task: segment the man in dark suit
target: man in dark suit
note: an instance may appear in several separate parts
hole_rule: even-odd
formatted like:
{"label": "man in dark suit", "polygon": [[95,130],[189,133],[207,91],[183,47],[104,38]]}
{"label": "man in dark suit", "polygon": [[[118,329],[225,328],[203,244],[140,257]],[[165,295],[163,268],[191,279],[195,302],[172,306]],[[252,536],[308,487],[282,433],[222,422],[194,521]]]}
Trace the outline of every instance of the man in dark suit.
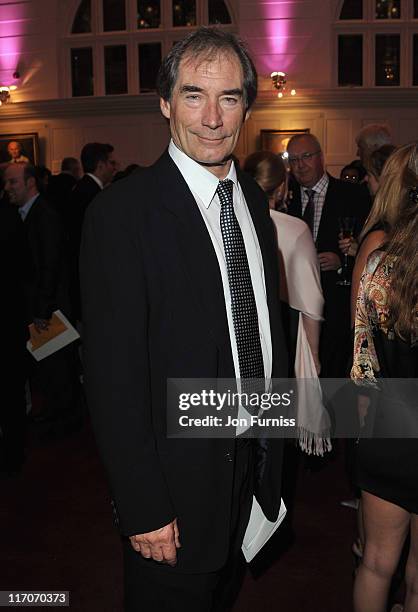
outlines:
{"label": "man in dark suit", "polygon": [[[27,279],[25,279],[25,290],[28,323],[33,323],[38,331],[48,329],[53,312],[58,309],[69,315],[67,242],[62,224],[56,212],[49,207],[39,194],[36,178],[36,168],[26,163],[16,163],[8,166],[5,172],[5,188],[11,204],[16,206],[23,222],[28,244],[29,256],[27,263]],[[31,358],[31,373],[32,383],[38,386],[45,399],[45,434],[52,438],[63,434],[80,423],[78,387],[74,348],[71,344],[37,363]]]}
{"label": "man in dark suit", "polygon": [[338,285],[342,273],[343,257],[338,245],[340,230],[339,218],[344,217],[351,217],[356,219],[354,231],[358,235],[369,212],[371,203],[368,195],[360,186],[339,180],[326,173],[323,153],[318,139],[312,134],[295,135],[289,142],[287,149],[289,162],[294,181],[290,188],[293,196],[288,208],[289,213],[305,220],[310,227],[316,244],[321,272],[321,281],[325,299],[324,314],[325,320],[321,330],[320,349],[321,376],[331,378],[342,377],[346,375],[351,348],[350,335],[350,287]]}
{"label": "man in dark suit", "polygon": [[67,217],[68,213],[69,198],[78,181],[81,180],[82,172],[80,163],[78,159],[71,157],[67,157],[62,160],[60,174],[51,176],[48,183],[47,198],[50,204],[61,216],[66,225],[68,221]]}
{"label": "man in dark suit", "polygon": [[96,143],[87,143],[81,151],[81,161],[83,170],[85,174],[72,191],[68,202],[66,216],[68,220],[68,229],[69,235],[71,272],[70,273],[70,291],[72,310],[75,321],[81,320],[80,287],[79,272],[79,257],[82,227],[87,208],[96,195],[111,182],[116,170],[116,162],[114,158],[114,148],[110,144]]}
{"label": "man in dark suit", "polygon": [[24,461],[26,418],[25,383],[27,378],[26,357],[26,344],[28,334],[23,287],[27,266],[27,245],[23,226],[17,210],[2,195],[2,182],[0,178],[0,273],[2,292],[0,303],[0,318],[3,322],[2,333],[2,347],[7,358],[3,360],[0,385],[2,396],[0,404],[0,475],[13,476],[20,472]]}
{"label": "man in dark suit", "polygon": [[124,538],[125,586],[125,611],[161,610],[198,612],[228,609],[229,589],[255,494],[268,520],[276,520],[280,505],[282,441],[220,438],[209,432],[206,440],[167,437],[167,379],[172,378],[229,378],[286,377],[287,361],[280,319],[276,241],[263,194],[251,178],[238,172],[230,158],[257,92],[257,75],[246,50],[233,35],[216,29],[202,28],[175,45],[161,66],[158,82],[162,114],[169,120],[172,138],[168,151],[152,166],[117,183],[100,194],[87,211],[80,262],[82,284],[87,395],[96,436],[109,477],[117,519]]}

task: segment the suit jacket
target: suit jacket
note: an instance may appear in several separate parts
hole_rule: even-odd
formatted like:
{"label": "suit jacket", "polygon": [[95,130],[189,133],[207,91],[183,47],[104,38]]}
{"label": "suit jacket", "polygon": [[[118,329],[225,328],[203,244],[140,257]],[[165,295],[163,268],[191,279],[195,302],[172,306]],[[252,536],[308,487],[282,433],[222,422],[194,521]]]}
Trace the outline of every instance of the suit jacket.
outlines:
{"label": "suit jacket", "polygon": [[82,229],[86,211],[92,200],[99,194],[101,190],[99,186],[91,177],[86,174],[82,178],[76,185],[69,197],[66,217],[69,236],[70,258],[70,291],[73,316],[77,319],[81,320],[80,286],[79,271],[79,257]]}
{"label": "suit jacket", "polygon": [[[360,186],[337,179],[329,175],[329,183],[323,207],[316,241],[317,253],[332,251],[342,258],[341,252],[338,246],[339,236],[339,217],[353,217],[357,219],[354,233],[357,237],[360,232],[371,208],[371,198],[367,191]],[[302,218],[301,191],[299,186],[294,180],[290,187],[293,196],[288,208],[289,214]],[[338,279],[337,271],[321,272],[321,280],[324,292],[329,288],[334,286]]]}
{"label": "suit jacket", "polygon": [[60,307],[67,315],[69,310],[68,289],[68,271],[67,240],[62,223],[58,215],[46,202],[40,195],[33,204],[24,221],[24,225],[28,241],[30,260],[29,264],[30,270],[29,279],[26,284],[26,292],[29,308],[29,317],[32,321],[34,317],[47,319],[51,317],[53,311]]}
{"label": "suit jacket", "polygon": [[[216,255],[204,221],[189,188],[169,155],[165,153],[153,166],[116,183],[101,193],[87,210],[83,234],[80,263],[83,311],[86,383],[89,406],[98,443],[108,474],[122,533],[127,535],[153,531],[178,518],[182,547],[178,554],[178,570],[188,572],[216,571],[227,559],[235,445],[233,439],[190,439],[166,438],[166,396],[167,378],[235,378],[221,275]],[[273,377],[287,376],[287,360],[280,318],[277,254],[277,246],[264,195],[250,176],[238,175],[257,233],[263,260],[273,348]],[[265,467],[257,489],[257,496],[267,516],[272,520],[277,516],[280,504],[282,440],[268,441]]]}
{"label": "suit jacket", "polygon": [[2,290],[2,298],[0,302],[0,318],[5,324],[2,330],[2,342],[9,355],[24,354],[26,342],[28,338],[28,315],[25,305],[24,285],[28,272],[29,252],[23,224],[16,207],[11,205],[0,199],[0,274]]}
{"label": "suit jacket", "polygon": [[77,183],[77,180],[72,175],[62,171],[59,175],[51,176],[48,183],[47,198],[49,203],[61,216],[66,226],[67,225],[71,194]]}

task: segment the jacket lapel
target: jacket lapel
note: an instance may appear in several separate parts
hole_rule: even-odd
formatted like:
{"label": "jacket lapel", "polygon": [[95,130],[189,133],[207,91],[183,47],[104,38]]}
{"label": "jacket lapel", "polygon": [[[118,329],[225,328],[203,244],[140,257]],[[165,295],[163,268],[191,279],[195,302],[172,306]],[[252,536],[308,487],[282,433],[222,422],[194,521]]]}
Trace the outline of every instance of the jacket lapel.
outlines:
{"label": "jacket lapel", "polygon": [[326,245],[325,249],[323,248],[320,250],[326,250],[329,248],[328,244],[331,238],[333,243],[337,241],[337,236],[330,236],[330,231],[332,232],[333,223],[330,224],[331,219],[335,216],[336,197],[335,196],[335,180],[329,175],[329,182],[321,214],[320,224],[319,225],[316,242],[319,249],[322,245]]}
{"label": "jacket lapel", "polygon": [[36,212],[35,213],[36,207],[40,201],[40,195],[38,195],[36,199],[34,201],[31,207],[24,220],[24,222],[26,226],[30,225],[30,224],[32,220],[35,216]]}
{"label": "jacket lapel", "polygon": [[[184,264],[184,270],[188,277],[193,288],[198,308],[202,311],[204,320],[211,332],[216,344],[228,353],[226,357],[231,367],[230,376],[234,378],[234,373],[222,279],[217,257],[208,230],[193,196],[183,177],[167,152],[156,164],[156,175],[167,214],[171,214],[175,220],[175,228],[178,238],[178,244]],[[163,185],[160,176],[164,176]]]}

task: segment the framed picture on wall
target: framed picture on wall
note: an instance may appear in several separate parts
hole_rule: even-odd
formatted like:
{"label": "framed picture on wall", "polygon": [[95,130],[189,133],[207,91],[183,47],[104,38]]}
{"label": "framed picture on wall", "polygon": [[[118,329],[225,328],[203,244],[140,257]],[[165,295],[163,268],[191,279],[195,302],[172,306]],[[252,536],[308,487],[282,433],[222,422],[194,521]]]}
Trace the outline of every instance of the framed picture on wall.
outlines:
{"label": "framed picture on wall", "polygon": [[289,141],[291,137],[297,134],[306,134],[310,132],[309,128],[304,129],[284,130],[270,129],[264,129],[260,130],[260,150],[266,150],[277,154],[281,154],[285,152]]}
{"label": "framed picture on wall", "polygon": [[16,133],[14,134],[0,134],[0,164],[6,164],[13,161],[22,162],[28,161],[35,166],[39,163],[39,144],[38,133]]}

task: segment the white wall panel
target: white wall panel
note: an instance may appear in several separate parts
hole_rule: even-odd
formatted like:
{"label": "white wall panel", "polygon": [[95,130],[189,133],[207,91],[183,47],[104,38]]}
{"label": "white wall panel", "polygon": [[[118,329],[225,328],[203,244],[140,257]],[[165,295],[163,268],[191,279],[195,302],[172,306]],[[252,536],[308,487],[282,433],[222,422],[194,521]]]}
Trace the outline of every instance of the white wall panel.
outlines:
{"label": "white wall panel", "polygon": [[325,153],[329,155],[349,155],[352,148],[352,123],[350,118],[344,119],[328,119],[326,122]]}

